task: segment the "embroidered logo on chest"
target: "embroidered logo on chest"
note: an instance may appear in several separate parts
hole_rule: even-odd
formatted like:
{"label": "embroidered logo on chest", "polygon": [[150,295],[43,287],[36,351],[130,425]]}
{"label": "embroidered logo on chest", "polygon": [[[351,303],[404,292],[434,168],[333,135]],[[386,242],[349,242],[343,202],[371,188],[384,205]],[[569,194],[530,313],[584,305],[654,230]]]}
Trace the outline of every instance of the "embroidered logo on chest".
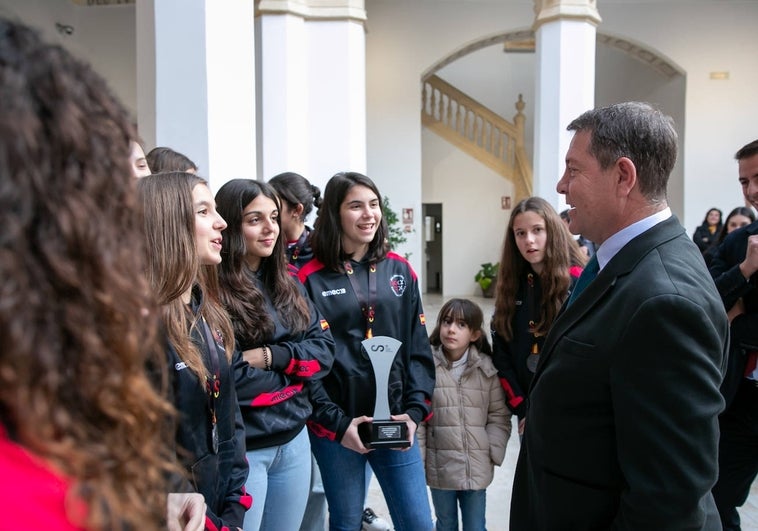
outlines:
{"label": "embroidered logo on chest", "polygon": [[390,279],[390,286],[393,293],[398,297],[402,296],[406,288],[406,282],[404,276],[399,274],[393,275]]}

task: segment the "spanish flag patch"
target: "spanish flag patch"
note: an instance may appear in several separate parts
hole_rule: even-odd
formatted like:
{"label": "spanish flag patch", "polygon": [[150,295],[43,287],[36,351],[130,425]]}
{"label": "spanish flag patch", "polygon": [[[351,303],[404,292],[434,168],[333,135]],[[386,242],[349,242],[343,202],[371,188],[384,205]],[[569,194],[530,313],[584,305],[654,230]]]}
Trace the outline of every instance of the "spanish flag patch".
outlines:
{"label": "spanish flag patch", "polygon": [[425,326],[426,322],[425,319],[425,315],[423,314],[419,314],[419,319],[421,324]]}
{"label": "spanish flag patch", "polygon": [[320,320],[320,325],[322,329],[322,330],[326,330],[330,328],[328,323],[327,320],[323,319]]}

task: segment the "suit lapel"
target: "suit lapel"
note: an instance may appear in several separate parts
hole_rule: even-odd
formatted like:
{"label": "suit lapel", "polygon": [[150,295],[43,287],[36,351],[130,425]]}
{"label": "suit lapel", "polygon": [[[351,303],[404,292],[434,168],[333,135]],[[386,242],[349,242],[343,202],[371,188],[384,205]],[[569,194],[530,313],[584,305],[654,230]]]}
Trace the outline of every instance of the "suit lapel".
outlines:
{"label": "suit lapel", "polygon": [[620,278],[628,274],[634,269],[642,258],[664,242],[674,239],[685,232],[675,215],[649,229],[633,239],[624,246],[599,273],[595,279],[569,307],[565,302],[549,331],[542,349],[539,362],[534,375],[530,388],[533,387],[553,353],[556,345],[560,339],[600,303],[612,290]]}

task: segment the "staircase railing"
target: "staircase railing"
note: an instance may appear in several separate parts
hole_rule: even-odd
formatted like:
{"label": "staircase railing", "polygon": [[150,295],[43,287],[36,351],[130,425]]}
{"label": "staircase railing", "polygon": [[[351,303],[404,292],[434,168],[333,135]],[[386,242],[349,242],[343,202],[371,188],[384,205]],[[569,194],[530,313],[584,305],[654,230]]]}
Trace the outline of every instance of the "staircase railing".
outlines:
{"label": "staircase railing", "polygon": [[509,122],[483,105],[433,74],[423,82],[422,93],[422,124],[492,169],[514,184],[516,200],[530,196],[532,192],[532,171],[524,147],[524,127],[525,117],[522,112],[525,106],[521,94],[515,105],[517,110],[513,123]]}

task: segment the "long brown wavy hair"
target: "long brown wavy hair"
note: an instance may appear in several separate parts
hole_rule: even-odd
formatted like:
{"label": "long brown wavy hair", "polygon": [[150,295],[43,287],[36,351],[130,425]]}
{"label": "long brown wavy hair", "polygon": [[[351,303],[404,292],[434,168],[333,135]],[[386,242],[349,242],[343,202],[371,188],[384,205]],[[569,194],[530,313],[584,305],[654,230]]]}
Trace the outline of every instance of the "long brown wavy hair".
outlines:
{"label": "long brown wavy hair", "polygon": [[[234,330],[242,349],[261,345],[271,340],[275,331],[275,324],[268,311],[264,296],[258,288],[246,261],[247,248],[243,231],[243,212],[246,206],[261,194],[272,200],[281,214],[280,200],[273,187],[266,183],[247,179],[233,179],[222,186],[215,196],[218,211],[228,224],[222,243],[222,261],[217,270],[221,291],[221,299],[232,317]],[[310,318],[310,310],[304,297],[297,288],[296,282],[289,273],[288,264],[285,252],[285,236],[278,217],[279,234],[271,256],[261,260],[260,273],[263,286],[268,293],[280,320],[293,334],[307,330]]]}
{"label": "long brown wavy hair", "polygon": [[[207,182],[197,175],[184,172],[171,172],[152,175],[139,180],[138,184],[144,232],[147,244],[147,277],[161,310],[166,335],[180,357],[197,376],[203,385],[208,374],[200,352],[188,332],[195,325],[200,317],[204,318],[211,329],[220,333],[224,340],[227,357],[231,360],[234,345],[232,328],[228,316],[219,302],[216,286],[207,281],[208,275],[204,266],[200,265],[195,240],[195,214],[191,192],[196,185],[207,186]],[[180,297],[195,285],[201,287],[203,295],[199,310],[194,315]]]}
{"label": "long brown wavy hair", "polygon": [[576,252],[572,251],[571,246],[577,246],[554,208],[544,199],[537,197],[530,197],[519,202],[512,211],[505,234],[496,287],[495,309],[492,321],[492,328],[507,341],[513,340],[512,322],[516,311],[516,301],[519,285],[531,269],[530,265],[522,256],[517,246],[513,229],[514,220],[520,214],[527,212],[534,212],[544,220],[547,237],[543,268],[539,276],[542,288],[540,315],[535,328],[536,333],[545,333],[550,327],[567,295],[571,280],[569,270],[572,263],[579,260],[583,266],[585,259]]}
{"label": "long brown wavy hair", "polygon": [[68,515],[74,524],[91,529],[157,529],[165,525],[167,478],[175,460],[163,428],[174,411],[146,374],[146,363],[157,350],[156,315],[143,274],[142,237],[136,212],[135,185],[128,164],[129,140],[137,136],[128,114],[100,77],[62,48],[43,43],[36,32],[22,25],[0,17],[0,251],[0,421],[14,441],[39,456],[73,481],[66,505],[71,508],[79,498],[89,507],[85,516]]}

